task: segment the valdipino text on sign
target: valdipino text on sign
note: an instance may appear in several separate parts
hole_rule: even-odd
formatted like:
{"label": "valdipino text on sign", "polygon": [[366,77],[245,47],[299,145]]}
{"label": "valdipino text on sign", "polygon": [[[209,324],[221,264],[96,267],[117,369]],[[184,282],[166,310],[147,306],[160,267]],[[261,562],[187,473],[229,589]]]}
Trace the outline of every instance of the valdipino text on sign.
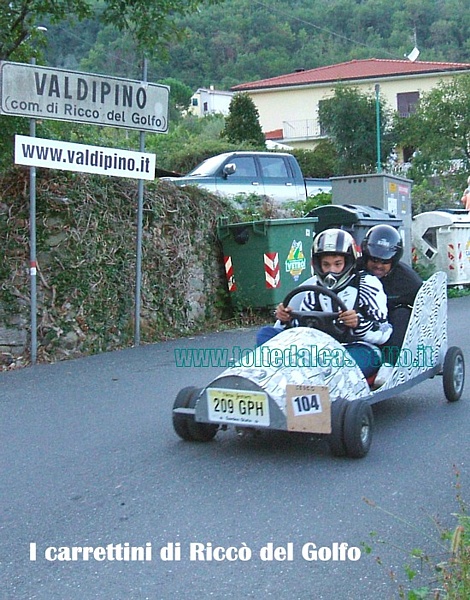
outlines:
{"label": "valdipino text on sign", "polygon": [[151,180],[155,179],[155,168],[156,158],[155,154],[65,142],[40,138],[15,135],[15,163],[22,165],[115,176]]}
{"label": "valdipino text on sign", "polygon": [[50,119],[119,127],[165,134],[168,130],[168,109],[169,87],[158,84],[45,67],[4,61],[0,63],[0,113],[40,119]]}

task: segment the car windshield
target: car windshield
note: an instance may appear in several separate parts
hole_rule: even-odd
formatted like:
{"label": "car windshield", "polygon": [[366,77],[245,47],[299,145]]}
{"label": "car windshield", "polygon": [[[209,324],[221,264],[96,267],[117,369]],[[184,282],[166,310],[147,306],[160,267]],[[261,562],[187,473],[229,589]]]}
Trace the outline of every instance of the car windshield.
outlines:
{"label": "car windshield", "polygon": [[187,176],[206,176],[215,174],[218,170],[225,159],[226,155],[220,155],[213,157],[209,158],[204,161],[187,174]]}

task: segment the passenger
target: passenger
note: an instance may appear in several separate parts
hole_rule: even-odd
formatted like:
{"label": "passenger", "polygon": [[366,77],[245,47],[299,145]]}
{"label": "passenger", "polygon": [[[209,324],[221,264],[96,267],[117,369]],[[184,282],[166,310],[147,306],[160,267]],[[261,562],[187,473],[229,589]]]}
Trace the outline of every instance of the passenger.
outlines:
{"label": "passenger", "polygon": [[467,180],[467,188],[465,189],[461,198],[461,201],[464,206],[465,209],[470,212],[470,175]]}
{"label": "passenger", "polygon": [[403,243],[399,232],[393,227],[386,224],[373,226],[367,233],[361,245],[363,266],[370,273],[380,279],[387,297],[388,319],[393,327],[393,332],[386,344],[382,349],[385,361],[395,365],[401,349],[416,295],[423,282],[421,278],[411,267],[400,261],[403,254]]}
{"label": "passenger", "polygon": [[[348,232],[338,229],[329,229],[320,233],[315,237],[312,248],[312,265],[315,276],[314,283],[336,293],[349,309],[340,313],[336,323],[342,330],[341,334],[333,334],[338,341],[345,344],[348,350],[366,377],[374,374],[381,363],[381,356],[377,346],[387,342],[392,332],[392,328],[387,319],[387,300],[380,281],[374,276],[356,269],[358,256],[354,239]],[[264,343],[280,332],[291,320],[291,306],[285,307],[280,303],[274,313],[278,321],[274,327],[264,327],[257,333],[257,345]],[[329,296],[307,291],[299,310],[337,311],[338,308]],[[363,344],[352,343],[359,341]]]}

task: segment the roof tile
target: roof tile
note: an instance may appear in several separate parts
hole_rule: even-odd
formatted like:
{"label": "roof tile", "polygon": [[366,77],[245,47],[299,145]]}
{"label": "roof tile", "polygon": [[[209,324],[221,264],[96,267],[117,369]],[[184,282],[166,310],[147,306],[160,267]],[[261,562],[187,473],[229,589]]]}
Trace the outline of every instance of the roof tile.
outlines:
{"label": "roof tile", "polygon": [[418,74],[428,74],[441,72],[470,70],[470,63],[457,63],[401,60],[375,59],[365,59],[361,60],[353,60],[346,62],[303,71],[299,71],[271,78],[240,84],[232,87],[231,91],[237,91],[318,84],[331,82],[348,81],[371,78],[376,79],[383,77]]}

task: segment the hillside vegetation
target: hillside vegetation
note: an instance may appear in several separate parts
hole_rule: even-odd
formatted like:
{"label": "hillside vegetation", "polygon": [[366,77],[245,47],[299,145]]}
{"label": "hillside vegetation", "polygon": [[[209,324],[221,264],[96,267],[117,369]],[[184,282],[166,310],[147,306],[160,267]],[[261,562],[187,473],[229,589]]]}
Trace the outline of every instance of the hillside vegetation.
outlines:
{"label": "hillside vegetation", "polygon": [[[227,0],[214,4],[203,2],[198,12],[176,20],[181,30],[186,29],[184,40],[167,43],[156,43],[154,56],[149,56],[149,78],[154,82],[170,76],[193,88],[212,85],[225,90],[238,83],[274,76],[301,68],[308,69],[353,59],[368,58],[388,58],[401,59],[413,49],[416,40],[421,60],[468,62],[470,58],[470,15],[466,0],[295,0]],[[81,69],[135,78],[141,75],[141,59],[129,37],[119,35],[110,28],[101,28],[95,21],[82,24],[51,25],[47,38],[47,61],[51,66]]]}

